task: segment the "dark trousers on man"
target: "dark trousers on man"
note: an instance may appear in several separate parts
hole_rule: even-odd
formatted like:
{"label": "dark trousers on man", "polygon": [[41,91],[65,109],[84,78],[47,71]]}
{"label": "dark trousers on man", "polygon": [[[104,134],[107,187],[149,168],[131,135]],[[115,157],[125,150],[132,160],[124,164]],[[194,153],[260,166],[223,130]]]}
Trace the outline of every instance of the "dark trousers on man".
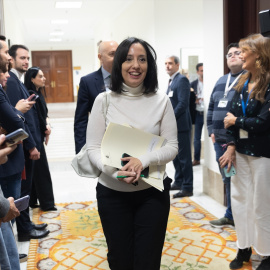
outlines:
{"label": "dark trousers on man", "polygon": [[190,136],[190,131],[185,131],[187,132],[178,132],[178,154],[174,160],[173,162],[175,169],[175,185],[180,187],[180,189],[189,192],[193,192],[193,176],[192,161],[191,157]]}
{"label": "dark trousers on man", "polygon": [[145,190],[132,192],[121,192],[110,189],[99,183],[96,188],[97,192],[98,209],[103,229],[106,239],[108,247],[108,262],[111,270],[160,270],[161,257],[165,236],[170,206],[170,198],[169,194],[171,179],[167,178],[164,181],[164,190],[162,193],[153,187]]}
{"label": "dark trousers on man", "polygon": [[[32,184],[33,171],[34,167],[34,161],[28,158],[30,157],[27,155],[25,155],[25,164],[26,176],[26,180],[22,180],[21,187],[21,197],[28,195],[30,196],[31,192]],[[18,233],[26,233],[31,231],[34,227],[30,219],[29,212],[29,205],[26,209],[20,212],[20,216],[17,217],[16,220],[17,229]]]}
{"label": "dark trousers on man", "polygon": [[195,125],[194,140],[194,160],[199,161],[200,161],[201,151],[201,138],[202,130],[204,122],[204,113],[199,111],[196,111]]}

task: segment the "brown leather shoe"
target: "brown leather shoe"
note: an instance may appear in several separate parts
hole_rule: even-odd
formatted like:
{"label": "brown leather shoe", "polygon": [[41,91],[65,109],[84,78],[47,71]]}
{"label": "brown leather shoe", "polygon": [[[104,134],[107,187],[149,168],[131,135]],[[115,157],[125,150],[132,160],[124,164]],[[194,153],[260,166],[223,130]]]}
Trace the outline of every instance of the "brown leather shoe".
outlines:
{"label": "brown leather shoe", "polygon": [[200,161],[196,160],[193,160],[192,165],[193,166],[195,166],[200,165]]}

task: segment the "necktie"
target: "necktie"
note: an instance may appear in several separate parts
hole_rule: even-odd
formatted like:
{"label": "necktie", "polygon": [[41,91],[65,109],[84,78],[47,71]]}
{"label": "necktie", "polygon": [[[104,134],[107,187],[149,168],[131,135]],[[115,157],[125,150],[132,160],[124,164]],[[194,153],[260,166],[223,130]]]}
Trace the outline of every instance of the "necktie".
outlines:
{"label": "necktie", "polygon": [[170,91],[170,84],[172,80],[170,79],[169,78],[168,86],[166,94],[168,95]]}

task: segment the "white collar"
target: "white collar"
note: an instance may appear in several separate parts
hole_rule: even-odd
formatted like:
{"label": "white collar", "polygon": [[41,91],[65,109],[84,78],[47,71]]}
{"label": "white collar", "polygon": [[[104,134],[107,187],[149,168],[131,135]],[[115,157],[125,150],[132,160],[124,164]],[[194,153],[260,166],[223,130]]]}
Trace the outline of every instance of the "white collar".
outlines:
{"label": "white collar", "polygon": [[174,77],[180,72],[179,71],[175,72],[170,78],[172,82],[174,78]]}
{"label": "white collar", "polygon": [[129,96],[140,96],[144,94],[144,87],[142,82],[138,87],[132,88],[134,87],[130,87],[124,83],[122,85],[122,94]]}
{"label": "white collar", "polygon": [[13,68],[12,67],[10,71],[14,73],[18,78],[20,80],[22,80],[22,78],[24,74],[25,73],[22,73]]}

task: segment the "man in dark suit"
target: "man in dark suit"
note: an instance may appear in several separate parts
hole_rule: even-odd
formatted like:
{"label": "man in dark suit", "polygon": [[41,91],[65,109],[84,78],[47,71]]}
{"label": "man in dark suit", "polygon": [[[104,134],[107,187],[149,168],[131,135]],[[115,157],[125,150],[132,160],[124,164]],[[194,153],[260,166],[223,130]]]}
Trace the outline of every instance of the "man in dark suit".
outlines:
{"label": "man in dark suit", "polygon": [[193,88],[196,95],[196,102],[195,100],[196,106],[195,124],[194,141],[194,159],[192,163],[193,166],[200,165],[201,145],[201,138],[202,130],[204,122],[204,103],[203,82],[203,63],[198,63],[196,66],[197,73],[198,75],[198,79],[194,80],[191,84],[192,89]]}
{"label": "man in dark suit", "polygon": [[173,161],[175,169],[175,180],[171,188],[173,190],[179,190],[179,193],[174,194],[174,198],[180,197],[191,196],[193,195],[193,174],[191,156],[190,139],[191,125],[191,119],[189,109],[190,89],[190,85],[188,79],[184,76],[179,73],[179,58],[176,56],[171,56],[166,59],[165,63],[166,71],[170,77],[167,93],[169,95],[174,111],[177,123],[178,133],[178,145],[179,151],[177,156]]}
{"label": "man in dark suit", "polygon": [[118,44],[114,41],[103,41],[99,46],[98,57],[100,61],[101,65],[100,69],[81,78],[78,94],[77,107],[76,107],[74,123],[74,128],[75,144],[76,152],[77,154],[86,143],[86,132],[88,120],[88,115],[91,111],[94,102],[97,95],[109,89],[110,83],[110,75],[112,68],[113,61],[115,52],[118,46]]}
{"label": "man in dark suit", "polygon": [[[21,197],[28,195],[30,195],[32,186],[32,179],[34,164],[34,160],[39,159],[40,155],[39,151],[41,143],[41,138],[38,117],[35,105],[28,111],[24,115],[29,131],[29,137],[23,145],[24,147],[24,151],[26,175],[26,180],[21,183]],[[13,45],[9,50],[9,52],[11,59],[12,68],[10,72],[10,78],[8,79],[6,92],[12,105],[15,106],[22,99],[28,100],[29,95],[28,91],[20,80],[20,79],[27,70],[29,63],[29,49],[23,45]],[[30,219],[29,212],[29,206],[26,210],[22,211],[20,216],[16,220],[18,235],[18,241],[28,241],[31,239],[37,239],[45,237],[49,234],[49,230],[44,230],[47,225],[46,223],[40,224],[33,224]]]}

